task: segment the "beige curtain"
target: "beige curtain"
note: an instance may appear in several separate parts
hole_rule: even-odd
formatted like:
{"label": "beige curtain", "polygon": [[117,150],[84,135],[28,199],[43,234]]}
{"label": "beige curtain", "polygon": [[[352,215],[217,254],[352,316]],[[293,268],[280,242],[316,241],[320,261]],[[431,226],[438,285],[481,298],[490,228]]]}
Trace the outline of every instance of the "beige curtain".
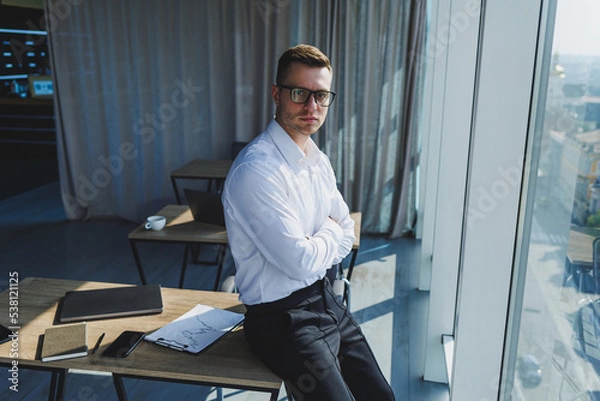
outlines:
{"label": "beige curtain", "polygon": [[413,135],[405,129],[405,90],[412,1],[239,0],[117,0],[74,2],[62,7],[54,0],[45,0],[50,53],[56,96],[57,135],[62,194],[67,216],[72,219],[116,217],[137,221],[175,199],[169,180],[169,173],[194,158],[229,158],[232,141],[248,141],[263,130],[275,111],[269,92],[274,79],[277,58],[287,47],[300,43],[313,43],[330,56],[334,67],[334,88],[339,93],[325,126],[315,138],[323,150],[329,154],[340,181],[340,187],[352,209],[363,212],[364,232],[387,233],[391,231],[401,192],[406,135]]}

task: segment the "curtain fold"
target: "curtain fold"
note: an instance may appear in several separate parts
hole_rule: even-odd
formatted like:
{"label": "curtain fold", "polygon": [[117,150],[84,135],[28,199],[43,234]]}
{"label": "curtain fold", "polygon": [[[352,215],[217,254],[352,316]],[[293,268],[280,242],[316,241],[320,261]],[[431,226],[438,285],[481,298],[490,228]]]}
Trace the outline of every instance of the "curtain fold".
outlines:
{"label": "curtain fold", "polygon": [[390,237],[395,238],[403,236],[414,236],[416,225],[417,209],[416,211],[418,182],[417,175],[417,170],[419,163],[419,121],[422,102],[421,96],[424,84],[423,77],[424,68],[423,67],[425,42],[427,30],[426,22],[427,4],[426,0],[415,0],[411,2],[406,53],[405,83],[403,89],[403,103],[401,113],[402,117],[398,151],[397,187],[403,189],[396,193],[397,204]]}
{"label": "curtain fold", "polygon": [[410,19],[425,16],[410,11],[416,2],[391,0],[373,1],[266,0],[256,1],[228,0],[116,0],[75,2],[57,18],[57,0],[45,0],[49,47],[54,83],[59,167],[63,202],[69,219],[120,218],[138,221],[175,200],[170,183],[170,172],[195,158],[229,158],[233,141],[249,141],[263,130],[275,111],[270,94],[279,55],[287,48],[299,43],[314,44],[330,56],[334,70],[333,88],[339,95],[322,130],[314,138],[329,156],[338,176],[340,187],[352,210],[363,212],[363,232],[390,233],[393,227],[405,227],[411,198],[401,197],[407,180],[405,162],[415,134],[414,121],[406,124],[405,117],[416,115],[417,107],[407,107],[416,97],[407,96],[406,84],[419,87],[406,71],[411,34]]}
{"label": "curtain fold", "polygon": [[[400,184],[415,185],[408,180],[402,180],[398,165],[399,161],[406,160],[406,152],[413,152],[407,146],[407,136],[415,133],[404,130],[405,119],[412,116],[405,114],[407,98],[404,93],[407,83],[407,61],[410,49],[408,45],[412,34],[410,27],[411,9],[415,1],[353,1],[338,2],[336,9],[331,57],[336,69],[334,85],[343,96],[335,106],[334,118],[330,117],[326,124],[328,137],[324,151],[330,156],[341,181],[342,192],[353,210],[362,211],[362,232],[379,234],[392,232],[401,192],[411,191]],[[403,208],[415,208],[405,201]]]}

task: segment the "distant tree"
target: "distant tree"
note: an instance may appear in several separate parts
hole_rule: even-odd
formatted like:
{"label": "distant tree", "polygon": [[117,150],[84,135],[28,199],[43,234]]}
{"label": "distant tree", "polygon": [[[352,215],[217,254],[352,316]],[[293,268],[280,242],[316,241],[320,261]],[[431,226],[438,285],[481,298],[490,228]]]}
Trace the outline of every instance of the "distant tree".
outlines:
{"label": "distant tree", "polygon": [[586,225],[589,227],[600,227],[600,211],[599,211],[594,214],[590,215],[587,219]]}

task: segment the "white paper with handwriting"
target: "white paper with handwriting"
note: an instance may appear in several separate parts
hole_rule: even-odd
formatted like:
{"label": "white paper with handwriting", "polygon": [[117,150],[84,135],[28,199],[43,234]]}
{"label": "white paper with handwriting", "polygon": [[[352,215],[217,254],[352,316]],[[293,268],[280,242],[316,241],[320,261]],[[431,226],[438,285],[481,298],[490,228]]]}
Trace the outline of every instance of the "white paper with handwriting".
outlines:
{"label": "white paper with handwriting", "polygon": [[145,337],[146,340],[152,342],[174,349],[181,351],[186,351],[192,353],[198,353],[241,324],[244,318],[243,314],[215,308],[206,305],[198,304],[191,310],[168,324]]}

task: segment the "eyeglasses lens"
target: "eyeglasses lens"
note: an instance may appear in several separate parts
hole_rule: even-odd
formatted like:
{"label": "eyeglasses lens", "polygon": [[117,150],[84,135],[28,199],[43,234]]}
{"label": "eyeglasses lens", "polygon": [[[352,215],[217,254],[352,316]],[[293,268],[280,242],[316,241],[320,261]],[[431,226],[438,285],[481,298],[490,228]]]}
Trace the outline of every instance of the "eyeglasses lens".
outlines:
{"label": "eyeglasses lens", "polygon": [[294,88],[290,89],[291,101],[298,103],[304,103],[308,100],[312,93],[314,93],[317,104],[321,106],[329,106],[331,102],[332,98],[331,92],[323,91],[311,92],[307,90],[300,88]]}

